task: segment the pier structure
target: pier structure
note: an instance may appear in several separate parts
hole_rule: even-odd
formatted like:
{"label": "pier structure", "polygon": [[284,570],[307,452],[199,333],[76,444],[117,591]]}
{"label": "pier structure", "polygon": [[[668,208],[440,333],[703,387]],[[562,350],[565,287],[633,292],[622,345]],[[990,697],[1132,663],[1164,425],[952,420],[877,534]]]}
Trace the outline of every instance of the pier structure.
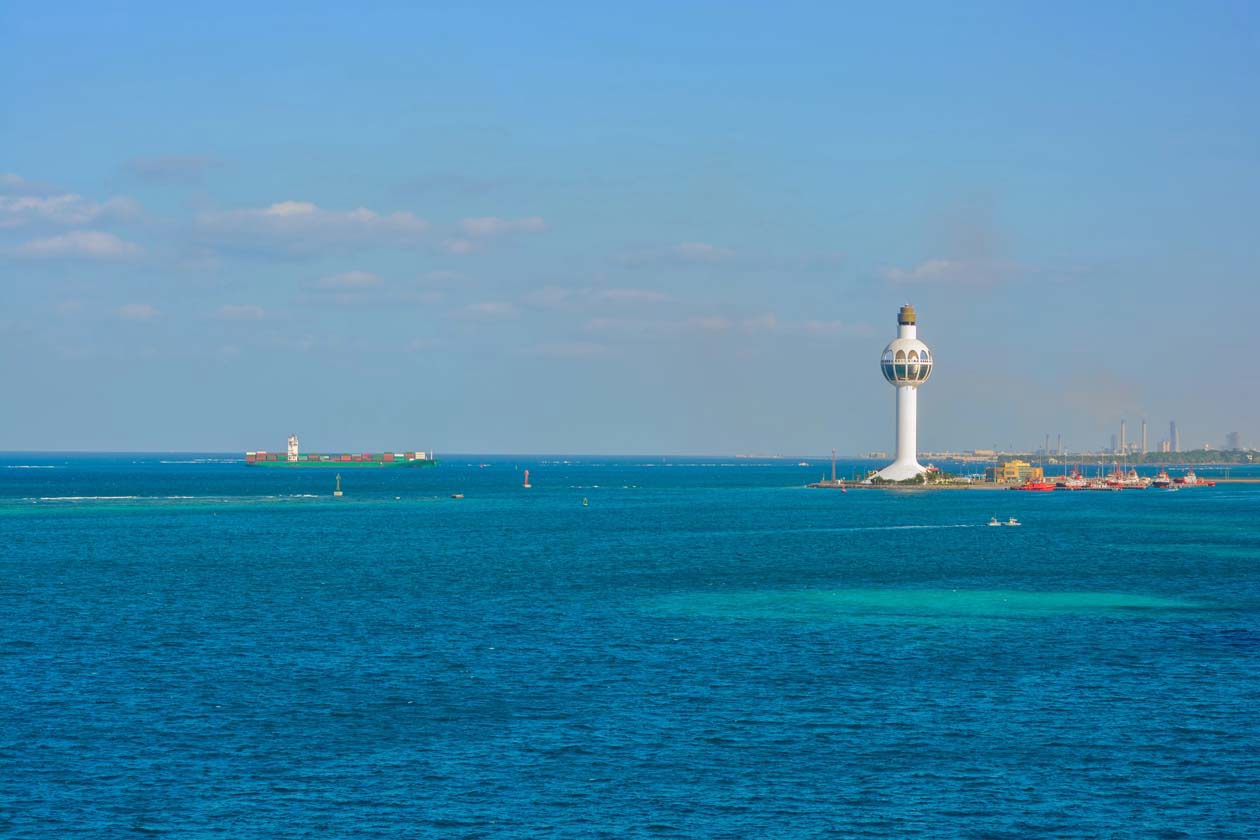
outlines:
{"label": "pier structure", "polygon": [[881,357],[881,369],[886,380],[896,388],[896,453],[894,462],[876,473],[876,477],[889,481],[902,481],[915,478],[927,472],[926,468],[917,462],[917,389],[930,377],[934,363],[928,347],[917,338],[917,320],[915,311],[909,303],[898,311],[898,337],[888,344]]}

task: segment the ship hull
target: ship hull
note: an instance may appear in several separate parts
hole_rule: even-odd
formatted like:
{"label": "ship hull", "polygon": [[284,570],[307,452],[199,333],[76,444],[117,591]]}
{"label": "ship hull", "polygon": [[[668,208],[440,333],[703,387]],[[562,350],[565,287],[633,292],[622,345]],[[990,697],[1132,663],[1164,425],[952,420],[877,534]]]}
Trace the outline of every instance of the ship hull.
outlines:
{"label": "ship hull", "polygon": [[252,467],[279,468],[333,468],[342,469],[365,468],[424,468],[437,466],[439,462],[433,459],[415,460],[409,461],[404,460],[386,461],[374,460],[344,461],[336,460],[302,461],[247,461],[246,465]]}

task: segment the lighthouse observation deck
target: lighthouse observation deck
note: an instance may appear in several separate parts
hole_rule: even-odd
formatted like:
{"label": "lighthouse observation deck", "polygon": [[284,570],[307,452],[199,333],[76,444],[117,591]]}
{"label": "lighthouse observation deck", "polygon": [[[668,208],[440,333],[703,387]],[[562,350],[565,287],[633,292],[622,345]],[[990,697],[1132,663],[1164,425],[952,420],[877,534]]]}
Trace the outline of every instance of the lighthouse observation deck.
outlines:
{"label": "lighthouse observation deck", "polygon": [[899,339],[890,343],[886,348],[881,358],[881,369],[887,381],[895,385],[907,385],[916,386],[926,381],[930,377],[932,370],[932,360],[929,349],[924,343],[916,339]]}

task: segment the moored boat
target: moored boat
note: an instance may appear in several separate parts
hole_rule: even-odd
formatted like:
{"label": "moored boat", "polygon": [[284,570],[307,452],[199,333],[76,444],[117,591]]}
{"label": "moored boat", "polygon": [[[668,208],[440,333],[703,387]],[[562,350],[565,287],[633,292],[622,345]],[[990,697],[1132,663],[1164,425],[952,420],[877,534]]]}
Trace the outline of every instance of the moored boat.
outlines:
{"label": "moored boat", "polygon": [[1047,492],[1055,490],[1055,485],[1047,481],[1030,479],[1021,485],[1015,486],[1008,488],[1011,490],[1030,492]]}

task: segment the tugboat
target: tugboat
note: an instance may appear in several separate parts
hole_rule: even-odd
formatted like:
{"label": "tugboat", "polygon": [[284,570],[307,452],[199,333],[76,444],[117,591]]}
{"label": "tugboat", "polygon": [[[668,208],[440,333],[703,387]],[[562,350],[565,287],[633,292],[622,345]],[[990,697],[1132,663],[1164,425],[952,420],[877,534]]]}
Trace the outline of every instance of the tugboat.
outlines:
{"label": "tugboat", "polygon": [[1167,471],[1167,467],[1162,467],[1152,481],[1152,486],[1158,489],[1168,489],[1173,483]]}
{"label": "tugboat", "polygon": [[1071,476],[1066,475],[1056,483],[1055,490],[1081,490],[1088,489],[1089,484],[1087,480],[1082,477],[1078,467],[1072,471]]}
{"label": "tugboat", "polygon": [[1184,486],[1215,487],[1215,481],[1199,480],[1196,474],[1192,468],[1187,468],[1184,477],[1173,479],[1174,484]]}
{"label": "tugboat", "polygon": [[1049,482],[1042,480],[1034,480],[1030,478],[1021,485],[1010,487],[1009,489],[1013,490],[1031,492],[1048,492],[1055,490],[1055,485]]}
{"label": "tugboat", "polygon": [[1105,482],[1110,488],[1118,490],[1131,489],[1144,489],[1149,485],[1149,480],[1139,476],[1135,468],[1130,467],[1126,473],[1118,465]]}
{"label": "tugboat", "polygon": [[1174,479],[1174,482],[1179,485],[1186,485],[1193,486],[1198,484],[1197,476],[1192,468],[1188,468],[1183,477]]}

